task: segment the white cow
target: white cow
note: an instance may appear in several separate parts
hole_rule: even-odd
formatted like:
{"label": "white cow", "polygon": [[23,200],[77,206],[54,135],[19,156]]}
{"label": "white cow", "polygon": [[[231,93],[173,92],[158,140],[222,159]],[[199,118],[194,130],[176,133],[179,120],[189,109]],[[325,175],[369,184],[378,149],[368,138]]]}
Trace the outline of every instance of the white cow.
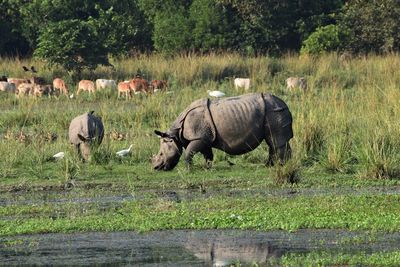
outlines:
{"label": "white cow", "polygon": [[16,87],[14,83],[4,82],[6,81],[0,81],[0,91],[6,92],[15,93],[16,89]]}
{"label": "white cow", "polygon": [[306,78],[302,77],[288,77],[290,78],[286,79],[287,90],[296,89],[294,88],[299,88],[303,90],[304,92],[307,91],[307,82]]}
{"label": "white cow", "polygon": [[96,90],[99,90],[107,88],[117,89],[117,85],[115,81],[113,80],[101,79],[97,79],[96,82]]}
{"label": "white cow", "polygon": [[236,78],[234,79],[234,83],[236,90],[237,90],[241,88],[244,88],[246,91],[249,90],[250,86],[250,79],[248,78]]}
{"label": "white cow", "polygon": [[19,85],[23,83],[30,83],[32,82],[28,79],[16,78],[7,78],[7,82],[12,83],[14,83],[17,89],[18,89]]}

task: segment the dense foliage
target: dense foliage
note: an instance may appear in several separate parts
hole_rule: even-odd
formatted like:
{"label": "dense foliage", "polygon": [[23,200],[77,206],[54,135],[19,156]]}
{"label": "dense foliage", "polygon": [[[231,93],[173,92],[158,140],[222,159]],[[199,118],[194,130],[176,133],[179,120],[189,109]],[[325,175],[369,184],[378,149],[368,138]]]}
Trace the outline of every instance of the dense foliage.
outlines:
{"label": "dense foliage", "polygon": [[301,54],[319,54],[325,52],[331,51],[335,51],[336,49],[340,48],[341,43],[341,39],[339,36],[339,28],[335,25],[329,25],[322,27],[318,27],[314,33],[313,33],[305,40],[301,49]]}
{"label": "dense foliage", "polygon": [[[173,55],[191,52],[204,53],[227,51],[236,51],[246,55],[261,54],[280,54],[289,51],[299,51],[302,46],[305,53],[316,53],[345,50],[358,53],[373,53],[398,52],[400,45],[399,22],[400,2],[395,0],[376,0],[372,1],[352,0],[347,1],[339,0],[304,0],[300,1],[282,0],[250,0],[246,1],[234,0],[122,0],[81,1],[51,0],[45,1],[3,0],[0,4],[1,11],[0,18],[0,55],[16,55],[29,56],[33,54],[53,64],[58,64],[69,70],[80,71],[84,68],[93,68],[100,64],[108,65],[108,56],[128,55],[139,52],[157,52],[167,55]],[[344,35],[346,39],[337,39]]]}

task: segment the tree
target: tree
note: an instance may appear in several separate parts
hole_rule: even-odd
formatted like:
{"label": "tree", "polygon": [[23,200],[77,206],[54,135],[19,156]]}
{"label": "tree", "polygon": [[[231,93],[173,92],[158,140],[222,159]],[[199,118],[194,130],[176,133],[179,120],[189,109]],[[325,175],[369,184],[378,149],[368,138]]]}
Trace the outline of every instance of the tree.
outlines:
{"label": "tree", "polygon": [[299,34],[300,40],[303,41],[308,38],[310,34],[314,33],[317,28],[333,24],[333,25],[337,25],[337,19],[341,11],[344,1],[342,0],[327,0],[323,1],[307,0],[303,0],[298,2],[298,18],[296,22],[296,27]]}
{"label": "tree", "polygon": [[339,25],[349,32],[349,38],[347,46],[347,49],[357,53],[366,53],[371,52],[380,53],[394,51],[399,51],[400,47],[400,2],[397,0],[373,0],[369,1],[357,0],[351,0],[345,4],[342,17]]}
{"label": "tree", "polygon": [[239,23],[235,20],[231,9],[227,8],[213,0],[194,0],[189,11],[191,20],[193,24],[192,36],[194,49],[204,52],[208,52],[212,50],[230,49],[235,43],[235,36],[239,27]]}
{"label": "tree", "polygon": [[171,55],[188,51],[193,48],[192,43],[191,30],[192,26],[189,17],[188,10],[192,2],[191,0],[138,0],[138,5],[149,21],[153,28],[152,39],[156,50],[166,55]]}
{"label": "tree", "polygon": [[171,55],[188,51],[192,49],[191,40],[190,23],[185,11],[182,6],[178,8],[173,10],[167,9],[161,12],[157,12],[154,22],[154,31],[153,36],[154,46],[156,50],[166,55]]}
{"label": "tree", "polygon": [[22,36],[21,31],[19,8],[21,4],[22,0],[4,0],[0,2],[0,37],[0,56],[7,55],[7,56],[14,55],[21,55],[23,56],[29,54],[30,52],[29,42]]}
{"label": "tree", "polygon": [[109,64],[107,55],[109,51],[103,42],[103,38],[99,36],[99,33],[94,25],[93,21],[82,21],[75,19],[70,20],[65,20],[55,23],[50,23],[41,33],[38,39],[38,46],[34,53],[34,55],[47,61],[50,66],[55,65],[60,65],[69,71],[76,71],[79,75],[83,68],[93,69],[99,64],[107,65]]}
{"label": "tree", "polygon": [[[73,0],[69,1],[63,0],[40,1],[34,0],[23,7],[25,31],[25,36],[29,37],[32,45],[35,49],[34,55],[45,60],[51,65],[60,65],[69,71],[74,71],[79,74],[84,68],[93,69],[99,64],[110,65],[108,57],[128,54],[130,50],[142,50],[151,45],[149,30],[144,20],[144,16],[137,7],[134,0],[106,0],[94,2],[86,0],[82,1]],[[68,8],[75,4],[77,8]]]}
{"label": "tree", "polygon": [[227,6],[231,6],[237,11],[237,16],[242,20],[240,24],[240,35],[242,39],[241,44],[242,49],[251,48],[257,51],[262,52],[277,53],[289,50],[299,50],[303,38],[305,38],[318,27],[333,23],[334,21],[333,17],[341,6],[343,1],[339,0],[328,0],[324,1],[306,0],[293,1],[291,0],[250,0],[246,1],[236,0],[215,0]]}

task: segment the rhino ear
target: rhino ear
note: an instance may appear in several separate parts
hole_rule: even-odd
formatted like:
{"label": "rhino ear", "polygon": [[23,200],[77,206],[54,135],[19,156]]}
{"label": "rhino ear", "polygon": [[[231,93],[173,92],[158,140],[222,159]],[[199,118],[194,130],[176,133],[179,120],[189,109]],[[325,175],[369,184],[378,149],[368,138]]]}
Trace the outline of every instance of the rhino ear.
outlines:
{"label": "rhino ear", "polygon": [[86,142],[87,140],[87,138],[86,138],[80,134],[78,132],[78,137],[81,141]]}
{"label": "rhino ear", "polygon": [[170,137],[170,135],[164,132],[158,131],[159,130],[154,130],[154,133],[159,136],[163,138],[168,137]]}

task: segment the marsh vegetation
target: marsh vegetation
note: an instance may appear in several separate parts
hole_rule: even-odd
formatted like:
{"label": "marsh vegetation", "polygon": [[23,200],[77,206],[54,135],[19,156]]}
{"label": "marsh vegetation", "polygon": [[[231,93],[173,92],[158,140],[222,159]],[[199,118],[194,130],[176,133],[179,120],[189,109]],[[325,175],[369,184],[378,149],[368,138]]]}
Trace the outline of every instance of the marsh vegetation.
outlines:
{"label": "marsh vegetation", "polygon": [[[331,229],[365,230],[398,232],[400,227],[398,190],[400,174],[400,104],[400,59],[399,55],[361,57],[342,62],[335,53],[319,57],[300,57],[288,55],[279,59],[267,57],[244,57],[234,54],[204,56],[180,56],[166,59],[157,55],[114,60],[115,71],[105,67],[82,73],[85,79],[105,78],[120,81],[130,79],[139,72],[147,79],[168,79],[170,93],[158,93],[150,95],[136,95],[130,100],[118,99],[116,91],[104,90],[90,96],[83,93],[78,97],[40,98],[19,98],[5,93],[0,95],[0,189],[1,193],[0,222],[0,236],[30,233],[92,231],[232,228],[264,230]],[[271,92],[284,100],[292,111],[294,136],[291,142],[293,157],[285,166],[264,167],[269,152],[265,143],[249,154],[232,157],[216,150],[213,167],[208,170],[200,154],[194,158],[194,169],[187,171],[182,160],[172,172],[157,172],[151,169],[149,158],[158,151],[159,140],[153,133],[154,129],[166,130],[182,110],[195,99],[207,97],[207,90],[220,90],[231,96],[247,93],[234,89],[233,76],[249,77],[253,82],[249,92]],[[67,140],[68,126],[73,117],[91,110],[102,117],[105,128],[105,135],[102,145],[94,153],[91,163],[82,163]],[[72,92],[76,90],[77,81],[64,70],[56,68],[47,69],[42,62],[3,58],[0,62],[0,72],[12,77],[25,77],[21,65],[36,66],[40,75],[50,82],[55,77],[63,77]],[[290,76],[306,76],[308,83],[308,91],[286,91],[285,79]],[[132,196],[107,206],[95,201],[83,204],[73,200],[80,199],[121,195]],[[133,144],[130,156],[122,158],[115,156],[117,151],[126,148]],[[60,150],[65,152],[65,158],[55,162],[48,159]],[[297,194],[304,189],[314,190],[323,189],[326,194]],[[275,194],[280,190],[287,190],[284,195]],[[340,190],[339,194],[329,194],[331,190]],[[60,197],[64,202],[49,202]],[[343,260],[343,264],[353,262]]]}

